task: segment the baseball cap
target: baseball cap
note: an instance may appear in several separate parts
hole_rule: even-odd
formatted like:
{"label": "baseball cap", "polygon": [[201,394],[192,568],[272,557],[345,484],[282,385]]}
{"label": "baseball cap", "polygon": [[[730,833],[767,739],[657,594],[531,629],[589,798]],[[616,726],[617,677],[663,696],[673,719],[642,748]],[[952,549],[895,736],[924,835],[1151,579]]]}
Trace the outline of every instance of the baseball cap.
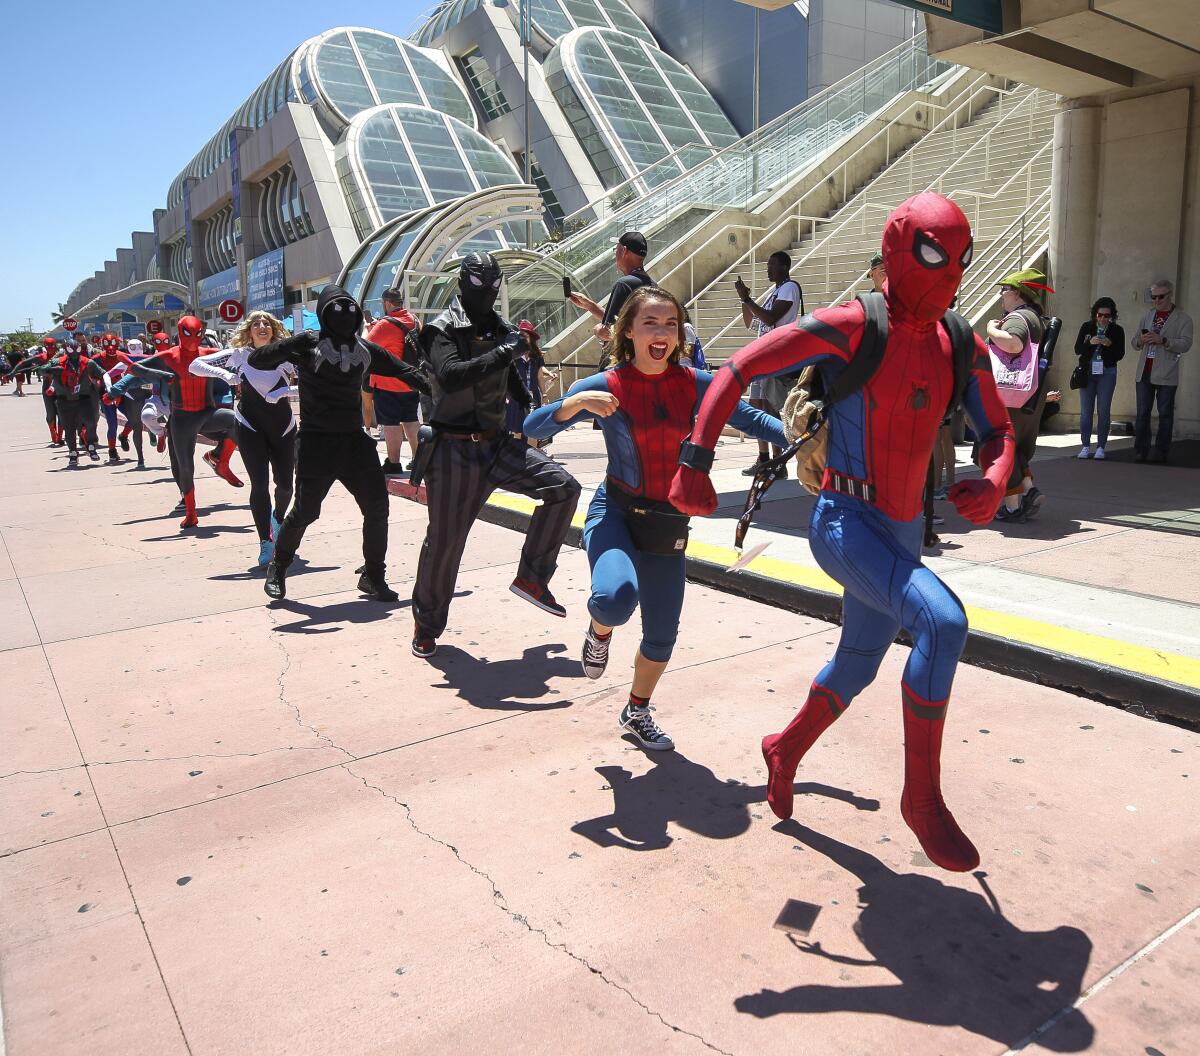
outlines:
{"label": "baseball cap", "polygon": [[875,254],[870,258],[869,267],[873,269],[883,264],[884,260],[881,254]]}
{"label": "baseball cap", "polygon": [[638,256],[644,257],[648,255],[648,246],[646,238],[641,232],[635,231],[627,231],[621,235],[618,239],[614,240],[616,244],[623,246]]}

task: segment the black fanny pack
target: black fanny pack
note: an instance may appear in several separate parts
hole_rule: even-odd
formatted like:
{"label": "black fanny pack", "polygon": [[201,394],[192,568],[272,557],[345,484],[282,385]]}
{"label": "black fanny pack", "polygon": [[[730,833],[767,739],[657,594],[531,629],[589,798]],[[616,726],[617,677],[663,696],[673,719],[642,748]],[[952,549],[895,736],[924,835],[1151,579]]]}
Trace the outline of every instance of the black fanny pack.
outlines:
{"label": "black fanny pack", "polygon": [[669,503],[630,495],[610,479],[606,484],[606,496],[624,512],[633,543],[640,552],[659,555],[682,555],[685,551],[689,535],[689,517],[679,511]]}

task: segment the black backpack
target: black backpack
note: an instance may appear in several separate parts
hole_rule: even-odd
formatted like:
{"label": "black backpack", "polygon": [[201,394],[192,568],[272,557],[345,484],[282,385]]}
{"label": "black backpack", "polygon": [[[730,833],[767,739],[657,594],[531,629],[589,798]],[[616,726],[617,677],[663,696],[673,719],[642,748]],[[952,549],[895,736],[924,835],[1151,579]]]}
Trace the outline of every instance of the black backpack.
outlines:
{"label": "black backpack", "polygon": [[426,369],[426,357],[416,327],[409,327],[399,320],[391,316],[384,316],[382,321],[390,323],[400,329],[404,335],[404,350],[402,358],[408,364],[422,370]]}

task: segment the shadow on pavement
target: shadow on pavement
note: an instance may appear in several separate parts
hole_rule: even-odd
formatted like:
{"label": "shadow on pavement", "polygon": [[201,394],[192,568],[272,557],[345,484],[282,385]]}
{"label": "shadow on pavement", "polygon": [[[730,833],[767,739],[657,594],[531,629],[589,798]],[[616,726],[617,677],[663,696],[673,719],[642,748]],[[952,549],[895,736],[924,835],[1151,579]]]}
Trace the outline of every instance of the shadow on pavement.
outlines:
{"label": "shadow on pavement", "polygon": [[551,655],[566,652],[568,647],[562,643],[531,646],[519,657],[494,661],[476,657],[453,645],[441,645],[428,663],[442,673],[445,681],[432,687],[454,689],[459,697],[474,707],[486,710],[542,711],[568,708],[573,702],[567,699],[535,703],[529,701],[556,692],[549,688],[550,678],[582,678],[579,661],[573,657]]}
{"label": "shadow on pavement", "polygon": [[773,827],[829,859],[863,881],[859,891],[861,913],[853,929],[870,958],[837,954],[792,933],[788,937],[800,952],[846,966],[884,969],[898,981],[860,986],[800,985],[781,991],[767,989],[735,999],[736,1010],[762,1019],[787,1013],[850,1012],[883,1015],[922,1024],[957,1026],[1011,1048],[1057,1014],[1063,1013],[1054,1030],[1037,1039],[1040,1047],[1075,1053],[1092,1046],[1095,1031],[1083,1013],[1070,1007],[1079,996],[1092,949],[1091,939],[1078,928],[1064,926],[1046,932],[1024,932],[1007,920],[985,882],[986,872],[974,873],[985,894],[947,886],[932,876],[896,873],[871,855],[788,820]]}
{"label": "shadow on pavement", "polygon": [[[348,626],[374,623],[387,619],[394,611],[411,607],[411,599],[402,599],[395,602],[381,602],[362,596],[356,599],[325,606],[316,606],[288,599],[269,602],[272,611],[295,613],[303,618],[294,622],[277,624],[272,628],[276,632],[299,634],[324,634],[337,632]],[[311,567],[308,571],[321,571]]]}
{"label": "shadow on pavement", "polygon": [[[647,755],[656,765],[637,778],[621,766],[606,766],[595,768],[613,790],[614,808],[610,814],[577,823],[571,829],[601,847],[618,847],[635,851],[663,850],[673,842],[667,830],[670,822],[708,839],[728,839],[742,835],[751,825],[750,805],[765,803],[766,785],[749,786],[730,779],[721,781],[709,768],[676,751]],[[852,792],[820,784],[802,783],[795,786],[796,795],[813,794],[845,802],[859,810],[878,811],[879,801],[860,798]]]}

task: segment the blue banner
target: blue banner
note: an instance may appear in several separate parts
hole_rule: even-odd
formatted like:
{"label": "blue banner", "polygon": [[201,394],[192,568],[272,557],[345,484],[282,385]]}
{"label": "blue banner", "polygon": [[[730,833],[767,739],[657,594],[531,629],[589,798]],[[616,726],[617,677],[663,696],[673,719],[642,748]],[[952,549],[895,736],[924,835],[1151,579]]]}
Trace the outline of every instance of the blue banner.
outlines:
{"label": "blue banner", "polygon": [[938,16],[995,33],[1002,33],[1002,0],[894,0],[898,3],[921,12]]}
{"label": "blue banner", "polygon": [[198,286],[198,295],[199,307],[204,308],[214,307],[224,300],[230,298],[239,298],[240,293],[237,266],[200,280]]}
{"label": "blue banner", "polygon": [[278,249],[249,260],[247,283],[248,287],[246,309],[247,313],[260,310],[269,312],[277,317],[282,317],[284,313],[284,249]]}
{"label": "blue banner", "polygon": [[237,127],[228,133],[228,144],[230,163],[233,226],[234,242],[235,246],[240,245],[242,241],[241,216],[239,135]]}

